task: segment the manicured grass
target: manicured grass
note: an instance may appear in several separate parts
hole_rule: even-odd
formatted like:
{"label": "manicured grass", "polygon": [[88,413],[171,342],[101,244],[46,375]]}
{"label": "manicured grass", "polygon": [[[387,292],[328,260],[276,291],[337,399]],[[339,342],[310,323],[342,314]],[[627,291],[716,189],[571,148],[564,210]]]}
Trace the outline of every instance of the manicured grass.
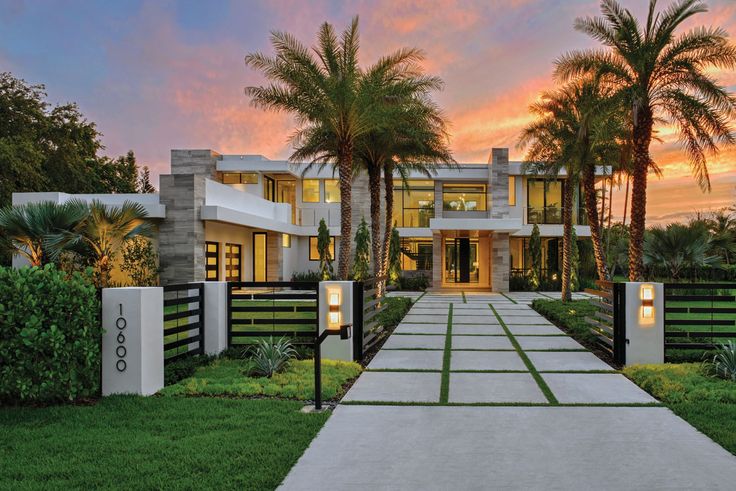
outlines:
{"label": "manicured grass", "polygon": [[624,369],[624,374],[644,389],[660,400],[675,413],[728,450],[736,456],[736,383],[713,377],[705,374],[701,364],[691,363],[681,364],[647,365],[635,365]]}
{"label": "manicured grass", "polygon": [[304,414],[299,412],[303,403],[277,400],[244,400],[213,398],[189,398],[120,396],[106,398],[91,406],[63,406],[43,408],[0,408],[0,489],[273,489],[277,487],[328,418],[328,413]]}
{"label": "manicured grass", "polygon": [[[283,372],[275,374],[272,378],[246,376],[243,372],[246,365],[245,360],[221,358],[206,366],[199,367],[193,376],[164,388],[160,394],[170,396],[274,397],[306,401],[314,399],[314,360],[299,360],[291,362]],[[322,395],[325,400],[335,399],[343,395],[343,387],[350,381],[359,375],[362,369],[358,363],[330,360],[322,360]]]}
{"label": "manicured grass", "polygon": [[577,339],[589,343],[595,343],[596,339],[595,335],[591,333],[590,326],[585,320],[585,317],[593,317],[594,312],[598,309],[586,300],[574,300],[564,303],[560,300],[535,299],[532,303],[532,308],[556,325],[568,331],[568,334]]}
{"label": "manicured grass", "polygon": [[443,356],[443,363],[441,379],[440,396],[439,402],[444,404],[448,403],[449,399],[450,367],[451,369],[452,341],[452,328],[453,304],[449,303],[449,309],[447,327]]}

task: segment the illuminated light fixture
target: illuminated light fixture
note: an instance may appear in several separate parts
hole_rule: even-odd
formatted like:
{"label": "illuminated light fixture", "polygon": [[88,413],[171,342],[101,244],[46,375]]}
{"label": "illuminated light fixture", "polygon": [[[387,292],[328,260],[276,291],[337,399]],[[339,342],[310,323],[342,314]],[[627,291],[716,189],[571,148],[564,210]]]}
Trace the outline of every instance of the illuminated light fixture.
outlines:
{"label": "illuminated light fixture", "polygon": [[339,328],[340,316],[340,296],[339,292],[329,292],[328,303],[329,308],[328,315],[328,327],[333,328]]}
{"label": "illuminated light fixture", "polygon": [[645,284],[640,286],[640,296],[641,304],[640,315],[643,320],[647,320],[649,322],[653,322],[654,318],[654,286],[650,284]]}

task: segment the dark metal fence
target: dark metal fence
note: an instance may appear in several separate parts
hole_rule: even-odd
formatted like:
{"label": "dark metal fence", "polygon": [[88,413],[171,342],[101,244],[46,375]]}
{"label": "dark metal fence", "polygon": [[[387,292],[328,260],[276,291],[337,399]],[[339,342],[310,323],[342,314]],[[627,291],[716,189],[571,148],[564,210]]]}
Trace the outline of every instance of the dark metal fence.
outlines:
{"label": "dark metal fence", "polygon": [[705,350],[712,349],[729,338],[736,338],[736,284],[730,283],[664,283],[665,315],[665,349]]}
{"label": "dark metal fence", "polygon": [[318,282],[277,282],[229,282],[227,295],[228,323],[228,346],[245,346],[265,337],[290,337],[294,344],[312,345],[318,333],[317,313],[318,309]]}
{"label": "dark metal fence", "polygon": [[354,357],[356,361],[362,360],[364,353],[380,340],[379,336],[383,330],[378,314],[384,310],[387,305],[383,296],[379,294],[378,287],[381,282],[385,283],[389,279],[385,276],[365,280],[360,282],[354,282],[353,287],[354,306],[353,319],[353,347]]}
{"label": "dark metal fence", "polygon": [[168,363],[186,356],[197,354],[204,354],[204,283],[190,283],[186,284],[170,285],[163,287],[164,295],[164,363]]}
{"label": "dark metal fence", "polygon": [[625,318],[623,310],[625,303],[625,291],[624,284],[597,280],[595,283],[598,289],[585,289],[586,293],[596,296],[598,298],[590,301],[597,309],[592,317],[586,317],[586,321],[589,325],[591,331],[595,336],[600,348],[611,356],[615,362],[621,364],[625,364]]}

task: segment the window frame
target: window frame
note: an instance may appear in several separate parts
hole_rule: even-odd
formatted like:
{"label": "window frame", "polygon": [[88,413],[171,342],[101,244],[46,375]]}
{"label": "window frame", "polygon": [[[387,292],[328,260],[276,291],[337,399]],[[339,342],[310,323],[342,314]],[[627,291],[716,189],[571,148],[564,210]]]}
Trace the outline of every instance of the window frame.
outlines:
{"label": "window frame", "polygon": [[[488,183],[475,183],[471,182],[463,183],[442,183],[442,203],[443,211],[454,212],[488,212]],[[446,191],[447,187],[451,188],[454,187],[461,190],[464,187],[469,189],[477,187],[481,189],[481,191],[473,191],[472,194],[478,194],[483,197],[482,200],[482,208],[478,207],[471,210],[460,210],[447,207],[448,201],[445,197],[447,195],[460,194],[464,191]]]}
{"label": "window frame", "polygon": [[[205,241],[205,281],[219,281],[220,275],[220,260],[219,256],[220,250],[220,246],[219,242],[211,241]],[[213,257],[215,258],[215,264],[210,266],[208,259]],[[209,249],[210,244],[215,246],[215,251],[210,253]],[[213,270],[215,273],[214,277],[210,278],[208,273]]]}

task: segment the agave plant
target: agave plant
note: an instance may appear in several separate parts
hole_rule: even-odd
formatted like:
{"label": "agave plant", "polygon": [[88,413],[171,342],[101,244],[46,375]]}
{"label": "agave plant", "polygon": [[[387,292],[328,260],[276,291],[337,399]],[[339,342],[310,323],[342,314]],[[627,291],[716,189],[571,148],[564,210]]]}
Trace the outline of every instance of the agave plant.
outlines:
{"label": "agave plant", "polygon": [[716,353],[713,357],[711,364],[710,363],[712,371],[718,376],[728,380],[736,382],[736,340],[730,340],[726,343],[722,343],[716,350]]}
{"label": "agave plant", "polygon": [[248,359],[248,365],[245,371],[248,376],[264,376],[269,378],[286,367],[291,359],[295,357],[297,353],[291,342],[284,337],[274,340],[273,336],[267,339],[257,340],[255,344],[251,346],[245,351],[245,355]]}

